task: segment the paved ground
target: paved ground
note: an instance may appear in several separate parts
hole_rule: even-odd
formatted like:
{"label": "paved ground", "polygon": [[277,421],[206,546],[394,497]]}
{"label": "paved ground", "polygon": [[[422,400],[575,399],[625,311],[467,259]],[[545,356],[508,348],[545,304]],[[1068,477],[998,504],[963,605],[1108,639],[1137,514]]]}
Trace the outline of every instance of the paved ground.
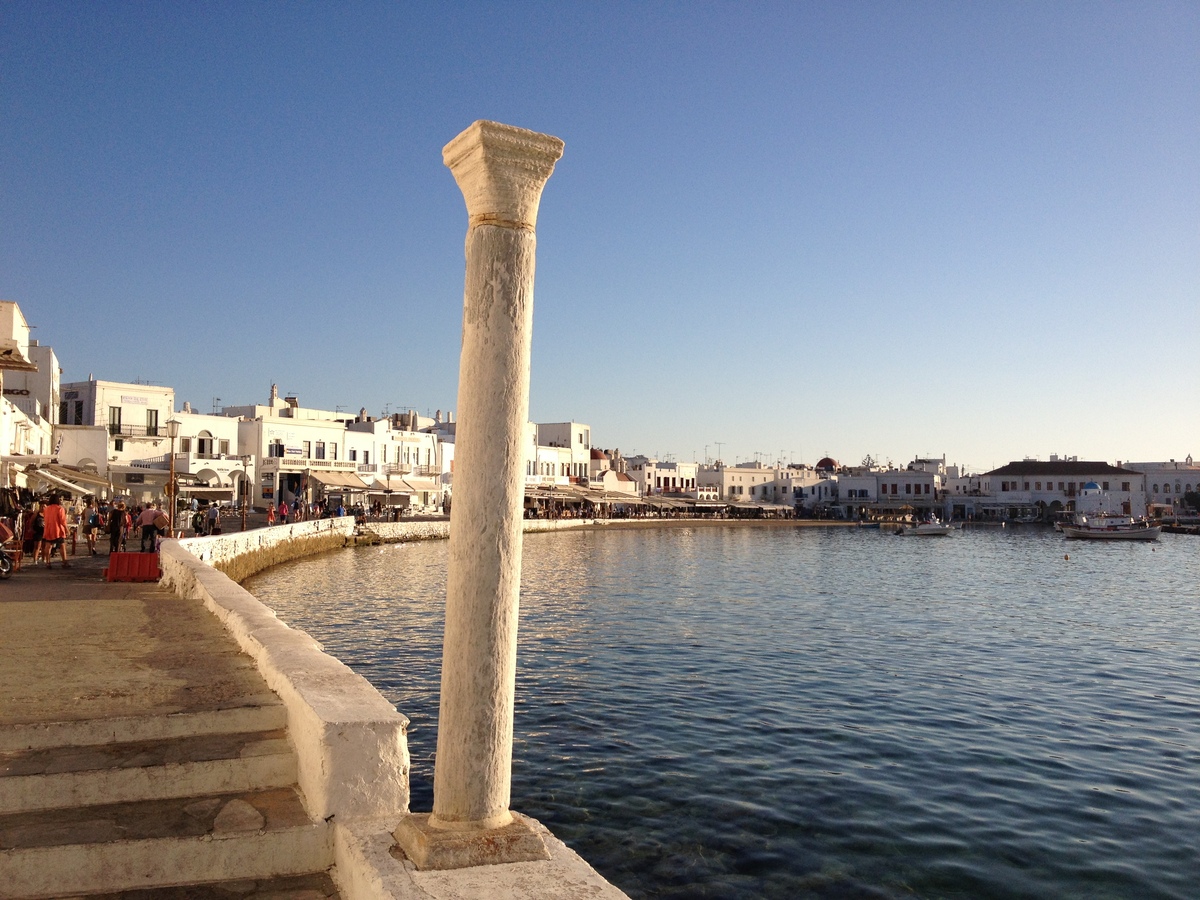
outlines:
{"label": "paved ground", "polygon": [[107,583],[101,578],[107,555],[71,557],[71,568],[32,566],[28,561],[0,587],[0,726],[220,709],[273,698],[249,657],[242,654],[219,621],[198,603],[181,600],[152,583]]}

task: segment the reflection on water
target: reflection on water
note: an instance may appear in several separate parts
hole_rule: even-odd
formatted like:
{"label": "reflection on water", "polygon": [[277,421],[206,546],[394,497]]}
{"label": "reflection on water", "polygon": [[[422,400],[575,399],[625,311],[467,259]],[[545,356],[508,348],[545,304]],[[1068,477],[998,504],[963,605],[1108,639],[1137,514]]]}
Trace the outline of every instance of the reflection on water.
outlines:
{"label": "reflection on water", "polygon": [[[1069,544],[1049,531],[983,531],[925,541],[851,530],[702,527],[531,535],[526,537],[519,654],[513,807],[540,819],[632,897],[1192,897],[1200,877],[1196,846],[1200,800],[1200,656],[1196,594],[1200,571],[1197,539],[1170,535],[1154,545]],[[256,576],[246,587],[374,683],[412,721],[413,809],[430,809],[447,544],[435,542],[337,552]]]}

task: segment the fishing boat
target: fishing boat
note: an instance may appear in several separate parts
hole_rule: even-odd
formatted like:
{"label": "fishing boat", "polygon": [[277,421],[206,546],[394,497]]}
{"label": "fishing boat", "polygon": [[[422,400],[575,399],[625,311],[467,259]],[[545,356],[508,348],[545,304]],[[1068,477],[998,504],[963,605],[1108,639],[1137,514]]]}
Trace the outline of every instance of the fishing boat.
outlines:
{"label": "fishing boat", "polygon": [[1100,512],[1092,514],[1077,514],[1072,522],[1060,524],[1059,528],[1066,538],[1109,540],[1157,540],[1161,531],[1161,526],[1152,523],[1143,517],[1136,517],[1126,514]]}
{"label": "fishing boat", "polygon": [[936,518],[927,521],[901,526],[895,531],[895,535],[906,536],[945,536],[951,534],[954,530],[952,525],[940,522]]}

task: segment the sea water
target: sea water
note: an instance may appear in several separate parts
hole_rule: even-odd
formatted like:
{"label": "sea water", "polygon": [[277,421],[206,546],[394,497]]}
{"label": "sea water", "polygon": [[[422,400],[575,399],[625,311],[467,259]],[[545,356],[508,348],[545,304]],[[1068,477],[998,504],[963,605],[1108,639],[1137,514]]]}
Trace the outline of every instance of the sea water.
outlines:
{"label": "sea water", "polygon": [[[602,530],[526,536],[521,607],[512,808],[541,820],[630,897],[795,898],[1180,898],[1200,896],[1200,540],[1168,534],[1155,543],[1069,542],[1050,530],[976,529],[945,538],[900,537],[867,529],[734,526]],[[431,809],[447,543],[431,542],[343,551],[303,560],[254,577],[246,587],[378,687],[411,721],[413,810]]]}

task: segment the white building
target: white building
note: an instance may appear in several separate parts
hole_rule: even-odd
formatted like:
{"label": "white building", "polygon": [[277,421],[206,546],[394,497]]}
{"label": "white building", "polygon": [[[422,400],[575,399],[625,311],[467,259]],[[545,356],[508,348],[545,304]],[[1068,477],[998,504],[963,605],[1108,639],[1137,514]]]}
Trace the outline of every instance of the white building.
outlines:
{"label": "white building", "polygon": [[112,487],[112,496],[128,496],[134,502],[143,502],[164,497],[169,479],[170,443],[165,425],[174,413],[174,389],[164,386],[90,379],[86,381],[61,384],[59,413],[61,442],[60,462],[102,475]]}
{"label": "white building", "polygon": [[721,499],[729,501],[751,501],[760,486],[768,484],[776,479],[779,469],[762,467],[753,462],[742,463],[728,468],[721,460],[711,465],[700,465],[697,474],[698,484],[717,489]]}
{"label": "white building", "polygon": [[591,430],[589,425],[573,422],[545,423],[536,425],[536,440],[538,447],[566,449],[570,452],[565,456],[559,455],[555,462],[565,462],[568,467],[567,476],[572,479],[587,481],[591,458]]}
{"label": "white building", "polygon": [[1183,513],[1185,495],[1192,492],[1200,492],[1200,466],[1195,465],[1189,454],[1183,461],[1169,460],[1165,462],[1126,462],[1124,468],[1143,474],[1145,478],[1145,488],[1148,510],[1151,515],[1173,517]]}
{"label": "white building", "polygon": [[40,489],[48,479],[34,479],[29,474],[38,466],[48,464],[54,452],[52,427],[53,405],[53,388],[42,389],[42,385],[56,385],[58,376],[57,363],[50,348],[40,348],[28,338],[30,329],[17,303],[10,301],[0,301],[0,388],[3,392],[0,402],[0,456],[4,487],[10,485]]}
{"label": "white building", "polygon": [[698,497],[698,472],[701,464],[694,462],[680,462],[660,460],[638,455],[626,459],[626,473],[637,483],[639,491],[643,496],[652,496],[658,494],[679,494]]}
{"label": "white building", "polygon": [[[1063,458],[1052,456],[1049,461],[1029,460],[1015,461],[980,476],[980,496],[974,504],[976,517],[1010,519],[1028,515],[1050,520],[1060,513],[1073,511],[1084,484],[1094,482],[1108,495],[1119,510],[1127,514],[1142,514],[1146,508],[1145,476],[1140,472],[1098,461],[1081,461],[1077,457]],[[951,503],[961,503],[957,498],[951,498]]]}

